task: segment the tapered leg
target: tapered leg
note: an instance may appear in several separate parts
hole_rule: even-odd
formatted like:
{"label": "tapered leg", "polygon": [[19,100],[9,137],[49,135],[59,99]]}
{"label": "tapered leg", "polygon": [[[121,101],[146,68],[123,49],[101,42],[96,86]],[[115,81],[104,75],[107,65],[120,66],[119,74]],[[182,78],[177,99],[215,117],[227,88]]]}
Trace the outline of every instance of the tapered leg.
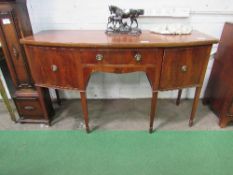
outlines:
{"label": "tapered leg", "polygon": [[182,89],[181,88],[178,92],[178,96],[176,102],[177,107],[180,103],[180,101],[182,93]]}
{"label": "tapered leg", "polygon": [[157,100],[158,92],[153,92],[152,97],[151,104],[150,119],[150,125],[149,132],[152,133],[153,131],[153,127],[155,116],[156,108],[157,104]]}
{"label": "tapered leg", "polygon": [[61,100],[60,95],[58,89],[55,89],[55,91],[57,99],[57,104],[60,105],[61,105]]}
{"label": "tapered leg", "polygon": [[1,78],[0,79],[0,95],[2,96],[3,102],[4,102],[7,109],[8,110],[11,117],[12,121],[16,122],[16,119],[14,111],[12,108],[7,96],[6,92],[3,85]]}
{"label": "tapered leg", "polygon": [[195,95],[193,105],[191,114],[189,122],[189,125],[190,127],[193,126],[193,121],[195,117],[196,111],[198,106],[199,98],[201,90],[201,87],[197,87],[195,93]]}
{"label": "tapered leg", "polygon": [[219,125],[221,128],[225,128],[227,125],[229,121],[227,118],[228,117],[220,117]]}
{"label": "tapered leg", "polygon": [[86,128],[86,132],[89,133],[90,129],[89,131],[89,125],[88,112],[87,103],[86,92],[80,92],[81,100],[82,107],[84,118]]}

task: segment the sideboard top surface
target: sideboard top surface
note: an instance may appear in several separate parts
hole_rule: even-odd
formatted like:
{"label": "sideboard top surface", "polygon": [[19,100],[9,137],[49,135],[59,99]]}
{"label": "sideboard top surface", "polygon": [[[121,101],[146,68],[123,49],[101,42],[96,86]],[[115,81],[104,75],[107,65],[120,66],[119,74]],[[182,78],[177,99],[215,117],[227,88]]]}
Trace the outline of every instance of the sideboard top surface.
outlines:
{"label": "sideboard top surface", "polygon": [[156,34],[149,31],[148,30],[142,31],[142,34],[138,36],[123,34],[116,34],[108,35],[102,30],[46,30],[48,31],[43,31],[28,37],[21,39],[22,44],[30,45],[49,46],[76,47],[102,47],[113,48],[115,47],[127,48],[158,47],[173,47],[192,46],[205,45],[217,43],[219,41],[215,38],[197,31],[193,31],[192,34],[186,35],[166,35]]}

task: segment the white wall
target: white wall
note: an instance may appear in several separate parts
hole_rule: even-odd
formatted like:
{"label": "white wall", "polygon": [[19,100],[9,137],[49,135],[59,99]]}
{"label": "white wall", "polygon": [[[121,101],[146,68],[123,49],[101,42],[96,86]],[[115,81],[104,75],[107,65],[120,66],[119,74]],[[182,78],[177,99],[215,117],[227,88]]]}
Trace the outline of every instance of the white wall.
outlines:
{"label": "white wall", "polygon": [[[189,24],[193,26],[193,28],[219,38],[225,21],[233,21],[233,0],[161,0],[112,0],[87,0],[83,1],[79,0],[28,0],[28,8],[34,32],[50,29],[105,29],[107,18],[109,14],[108,9],[108,5],[112,4],[124,8],[140,8],[144,9],[177,8],[183,7],[190,8],[191,14],[189,18],[176,18],[152,17],[139,19],[139,24],[142,29],[149,29],[158,24],[177,23]],[[143,98],[151,96],[151,90],[145,75],[142,73],[136,73],[120,75],[111,74],[95,73],[91,79],[88,88],[88,94],[89,98]],[[160,98],[175,98],[177,94],[177,91],[171,91],[169,92],[162,92],[159,94]],[[66,91],[62,94],[67,98],[71,98],[78,97],[80,93],[74,92]],[[194,93],[193,88],[185,91],[183,97],[192,98]],[[204,91],[210,72],[213,60],[211,60],[207,71],[203,91]],[[216,49],[216,45],[212,52],[214,53]]]}

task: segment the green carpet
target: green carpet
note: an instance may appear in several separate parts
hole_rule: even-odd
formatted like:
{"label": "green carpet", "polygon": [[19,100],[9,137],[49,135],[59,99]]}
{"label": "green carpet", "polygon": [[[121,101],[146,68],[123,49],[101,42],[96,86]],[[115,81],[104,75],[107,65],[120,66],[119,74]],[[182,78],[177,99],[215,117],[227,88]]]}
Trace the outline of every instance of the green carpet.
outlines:
{"label": "green carpet", "polygon": [[229,131],[205,131],[189,132],[159,131],[152,134],[141,131],[96,131],[90,134],[80,131],[0,131],[0,175],[132,175],[212,175],[227,175],[233,174],[233,132]]}

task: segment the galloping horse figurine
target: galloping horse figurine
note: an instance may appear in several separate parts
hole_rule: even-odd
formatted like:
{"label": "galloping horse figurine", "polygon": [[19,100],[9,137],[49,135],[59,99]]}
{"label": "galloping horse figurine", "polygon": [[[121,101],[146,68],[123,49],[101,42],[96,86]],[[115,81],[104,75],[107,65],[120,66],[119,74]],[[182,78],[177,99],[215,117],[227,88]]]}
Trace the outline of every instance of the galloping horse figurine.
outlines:
{"label": "galloping horse figurine", "polygon": [[[106,32],[107,34],[116,33],[124,33],[136,35],[141,34],[141,30],[138,28],[138,24],[137,19],[139,16],[144,14],[144,10],[140,9],[135,9],[123,10],[116,6],[110,5],[109,7],[110,15],[108,18],[107,28]],[[126,21],[129,17],[130,23],[129,25],[127,21]]]}

